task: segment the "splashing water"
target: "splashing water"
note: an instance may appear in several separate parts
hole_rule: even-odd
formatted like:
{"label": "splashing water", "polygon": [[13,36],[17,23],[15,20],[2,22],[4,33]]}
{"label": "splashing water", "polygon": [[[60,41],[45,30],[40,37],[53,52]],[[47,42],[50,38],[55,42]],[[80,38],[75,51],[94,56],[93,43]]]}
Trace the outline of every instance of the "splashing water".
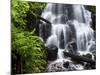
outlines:
{"label": "splashing water", "polygon": [[[68,61],[70,62],[70,66],[69,66],[72,71],[73,67],[74,69],[79,70],[84,69],[82,65],[78,64],[77,65],[73,64],[71,60],[69,59],[65,59],[63,55],[63,51],[66,49],[69,49],[66,47],[70,44],[69,43],[73,41],[73,39],[76,41],[77,51],[78,52],[81,54],[83,53],[81,52],[86,53],[90,52],[92,46],[95,45],[94,31],[93,30],[90,25],[91,21],[92,21],[91,16],[91,12],[87,11],[83,5],[77,5],[61,4],[55,4],[49,3],[43,11],[41,16],[47,20],[51,22],[52,25],[51,26],[50,34],[51,34],[46,40],[46,45],[56,45],[58,48],[58,59],[52,62],[48,65],[48,71],[55,71],[56,68],[56,70],[57,71],[70,70],[65,68],[64,69],[63,64],[64,62]],[[42,28],[40,30],[40,34],[42,34],[41,30]],[[56,67],[61,67],[59,68]],[[41,37],[43,37],[42,35]]]}

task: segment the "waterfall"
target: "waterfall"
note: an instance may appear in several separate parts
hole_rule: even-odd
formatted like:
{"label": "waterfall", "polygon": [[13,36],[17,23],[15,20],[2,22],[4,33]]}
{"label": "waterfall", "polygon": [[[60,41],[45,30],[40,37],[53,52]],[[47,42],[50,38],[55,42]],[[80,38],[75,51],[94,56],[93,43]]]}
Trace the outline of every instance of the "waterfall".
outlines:
{"label": "waterfall", "polygon": [[[58,4],[48,3],[44,10],[43,11],[41,15],[41,17],[42,17],[51,22],[51,30],[47,28],[45,24],[45,26],[43,26],[49,30],[49,32],[45,32],[50,34],[45,40],[44,38],[46,46],[51,45],[56,45],[58,48],[58,59],[60,60],[64,59],[63,60],[67,61],[69,60],[65,60],[63,56],[63,51],[67,49],[68,49],[69,44],[71,45],[72,42],[75,42],[77,50],[77,52],[90,52],[93,45],[95,45],[94,31],[93,30],[91,27],[90,23],[92,22],[91,16],[91,12],[87,11],[83,5],[79,5],[63,4]],[[41,34],[44,32],[41,32],[42,29],[43,31],[43,27],[40,26],[40,31],[40,35],[43,39],[43,35],[42,37]],[[75,48],[72,46],[73,52]],[[83,69],[82,67],[81,65],[81,69]]]}

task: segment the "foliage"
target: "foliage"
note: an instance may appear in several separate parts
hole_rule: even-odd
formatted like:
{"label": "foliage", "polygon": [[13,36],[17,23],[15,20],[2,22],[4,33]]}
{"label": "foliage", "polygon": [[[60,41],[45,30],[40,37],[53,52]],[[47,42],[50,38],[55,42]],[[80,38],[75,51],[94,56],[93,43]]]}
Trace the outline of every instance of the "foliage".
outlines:
{"label": "foliage", "polygon": [[29,2],[30,8],[31,11],[37,14],[37,13],[40,14],[42,13],[40,13],[46,5],[46,3],[34,3],[36,2],[33,3]]}
{"label": "foliage", "polygon": [[[46,4],[44,3],[40,3],[28,2],[16,0],[12,0],[11,5],[12,12],[11,10],[12,21],[13,21],[15,26],[18,28],[23,30],[24,29],[25,31],[26,23],[28,22],[27,19],[24,19],[30,15],[27,14],[30,14],[32,12],[38,14],[42,11]],[[34,18],[33,21],[35,20]],[[32,16],[32,15],[31,14],[31,16]]]}
{"label": "foliage", "polygon": [[[12,50],[13,54],[18,54],[19,55],[21,60],[19,60],[23,67],[22,66],[23,71],[20,72],[23,73],[28,73],[37,72],[41,72],[45,71],[46,63],[45,59],[46,61],[46,59],[44,47],[43,42],[40,41],[42,40],[38,39],[40,38],[36,36],[32,36],[30,33],[26,32],[20,32],[20,33],[16,31],[14,32],[12,32],[12,41],[13,39],[12,44]],[[16,56],[17,58],[17,55],[13,55]]]}
{"label": "foliage", "polygon": [[[11,14],[12,18],[11,16],[12,23],[11,21],[12,26],[12,30],[11,32],[12,36],[11,39],[12,40],[11,43],[12,50],[11,48],[12,62],[12,73],[15,74],[22,73],[20,74],[24,73],[28,73],[45,72],[46,70],[46,56],[44,47],[44,43],[42,42],[38,36],[36,36],[36,30],[37,28],[33,25],[37,24],[31,21],[33,20],[34,22],[36,19],[36,18],[31,17],[32,20],[30,20],[29,13],[34,12],[32,13],[37,13],[38,11],[38,13],[43,9],[44,5],[45,4],[37,3],[29,2],[14,0],[12,0],[11,3]],[[29,24],[32,23],[33,27],[31,31],[28,30],[30,30],[29,28],[26,32],[27,25],[31,25]]]}
{"label": "foliage", "polygon": [[91,12],[91,16],[92,20],[91,26],[95,32],[96,30],[96,6],[87,6],[86,8]]}
{"label": "foliage", "polygon": [[27,14],[26,21],[27,19],[27,25],[26,30],[31,31],[35,28],[36,28],[36,32],[35,30],[37,36],[38,34],[39,36],[39,25],[40,21],[41,20],[37,19],[38,18],[31,13],[33,13],[37,15],[40,15],[46,4],[45,3],[41,3],[37,2],[39,3],[35,2],[28,2],[29,6],[30,6],[29,10]]}
{"label": "foliage", "polygon": [[92,12],[93,15],[97,14],[96,13],[96,6],[87,6],[87,9]]}
{"label": "foliage", "polygon": [[12,0],[11,4],[13,5],[11,5],[12,11],[11,10],[12,21],[13,21],[15,26],[19,28],[19,29],[22,28],[22,29],[25,28],[26,22],[28,22],[24,19],[27,15],[27,13],[29,9],[29,4],[28,3],[23,1],[24,2],[21,2],[17,0]]}

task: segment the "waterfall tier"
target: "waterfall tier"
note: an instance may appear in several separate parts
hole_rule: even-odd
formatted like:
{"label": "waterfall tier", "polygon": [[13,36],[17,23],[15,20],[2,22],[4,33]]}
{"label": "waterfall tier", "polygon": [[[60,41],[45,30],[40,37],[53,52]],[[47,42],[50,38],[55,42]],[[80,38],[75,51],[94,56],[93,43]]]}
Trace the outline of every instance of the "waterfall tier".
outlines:
{"label": "waterfall tier", "polygon": [[[51,27],[50,25],[48,29],[48,25],[41,25],[40,28],[40,35],[42,37],[45,42],[46,46],[50,45],[54,45],[58,47],[58,58],[56,62],[59,60],[65,61],[65,58],[63,56],[63,51],[66,50],[70,50],[70,49],[75,52],[79,52],[83,53],[85,52],[96,51],[94,50],[96,49],[91,47],[95,46],[95,42],[94,33],[93,29],[92,29],[90,24],[92,21],[91,16],[91,12],[87,11],[83,5],[78,5],[62,4],[54,4],[50,3],[48,4],[47,5],[43,11],[41,16],[47,20],[51,22]],[[45,39],[43,37],[45,36],[43,35],[41,35],[42,34],[44,33],[42,32],[45,28],[46,29],[45,32],[46,32],[45,35],[46,35],[49,34]],[[83,69],[83,67],[82,66],[78,66],[81,67],[77,69]],[[55,62],[52,62],[49,66],[53,63]],[[75,64],[74,66],[76,67]],[[51,71],[50,67],[49,68]]]}

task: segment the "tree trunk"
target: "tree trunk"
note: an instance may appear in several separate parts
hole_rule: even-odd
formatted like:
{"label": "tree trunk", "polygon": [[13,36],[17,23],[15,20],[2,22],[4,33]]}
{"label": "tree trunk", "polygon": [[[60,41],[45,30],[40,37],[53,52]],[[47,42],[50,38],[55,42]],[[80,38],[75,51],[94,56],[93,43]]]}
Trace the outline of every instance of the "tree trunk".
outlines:
{"label": "tree trunk", "polygon": [[36,18],[46,22],[47,23],[51,24],[52,23],[47,20],[36,14],[32,12],[31,12]]}
{"label": "tree trunk", "polygon": [[82,56],[77,55],[72,53],[64,52],[64,55],[68,57],[71,57],[73,60],[86,62],[88,63],[95,64],[95,61],[89,58]]}

